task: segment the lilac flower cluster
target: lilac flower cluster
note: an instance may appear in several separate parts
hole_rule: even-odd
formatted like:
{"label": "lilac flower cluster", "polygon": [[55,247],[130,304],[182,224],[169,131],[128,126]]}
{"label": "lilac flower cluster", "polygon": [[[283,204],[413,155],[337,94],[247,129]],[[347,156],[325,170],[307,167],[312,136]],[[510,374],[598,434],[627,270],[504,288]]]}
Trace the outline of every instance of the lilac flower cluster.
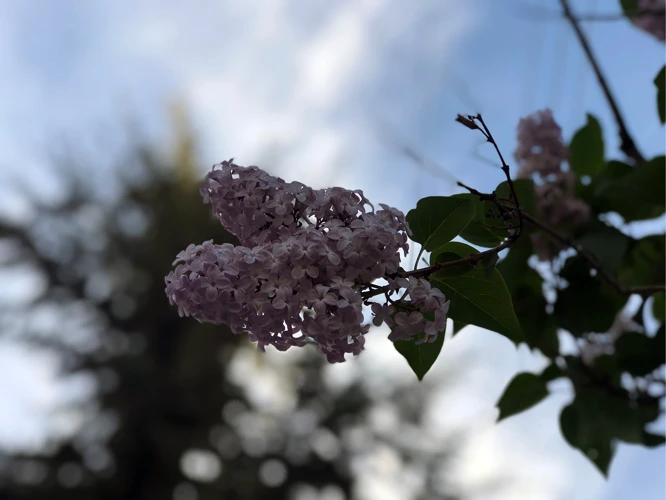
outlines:
{"label": "lilac flower cluster", "polygon": [[[440,333],[445,330],[448,310],[450,303],[439,289],[433,287],[426,279],[411,277],[399,279],[395,286],[407,288],[405,296],[409,295],[410,301],[402,301],[395,305],[372,303],[372,310],[375,316],[374,324],[378,326],[384,321],[392,330],[389,339],[393,341],[410,340],[417,334],[424,333],[423,337],[417,339],[415,343],[419,344],[427,342],[431,343],[435,341]],[[434,319],[428,319],[426,315],[430,316]]]}
{"label": "lilac flower cluster", "polygon": [[[403,213],[384,204],[377,212],[361,192],[337,188],[314,190],[298,182],[287,183],[255,167],[240,167],[227,160],[214,168],[208,175],[201,194],[226,229],[237,236],[242,246],[228,244],[216,245],[209,241],[199,245],[191,245],[179,254],[174,262],[177,266],[166,278],[166,293],[171,303],[177,305],[181,315],[191,316],[201,322],[229,325],[234,334],[246,332],[262,351],[267,344],[283,350],[313,341],[330,362],[343,362],[345,353],[359,354],[370,325],[363,325],[363,293],[373,281],[382,277],[390,283],[392,292],[407,284],[413,307],[422,306],[427,310],[439,310],[431,327],[423,322],[421,330],[427,327],[430,337],[443,330],[448,304],[439,290],[431,290],[426,282],[417,284],[394,278],[399,269],[401,248],[407,255],[409,229]],[[416,333],[411,328],[398,328],[394,338],[405,339]],[[401,327],[404,319],[399,312],[394,321]]]}
{"label": "lilac flower cluster", "polygon": [[[564,143],[561,129],[554,119],[551,110],[543,110],[520,120],[518,128],[518,146],[514,154],[520,168],[517,177],[522,178],[533,178],[535,182],[535,193],[537,205],[537,214],[542,221],[564,233],[590,220],[592,215],[589,205],[574,196],[576,177],[573,172],[561,169],[563,164],[568,158],[568,150]],[[531,235],[536,255],[543,261],[552,260],[559,252],[561,248],[541,233]]]}
{"label": "lilac flower cluster", "polygon": [[547,109],[521,119],[518,126],[518,147],[513,154],[519,166],[518,178],[529,178],[536,174],[542,177],[561,173],[561,166],[568,156],[568,150],[563,141],[562,130],[555,120],[551,110]]}
{"label": "lilac flower cluster", "polygon": [[631,18],[632,23],[638,28],[651,35],[663,42],[666,41],[666,24],[664,18],[664,12],[666,9],[666,0],[638,0],[636,7],[640,14]]}

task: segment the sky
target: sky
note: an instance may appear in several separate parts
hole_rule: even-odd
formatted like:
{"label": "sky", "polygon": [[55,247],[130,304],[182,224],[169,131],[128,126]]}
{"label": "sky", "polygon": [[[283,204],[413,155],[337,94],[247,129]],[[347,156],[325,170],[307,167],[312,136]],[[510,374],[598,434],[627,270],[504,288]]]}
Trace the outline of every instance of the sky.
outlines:
{"label": "sky", "polygon": [[[71,147],[96,157],[114,147],[113,132],[129,116],[153,137],[163,139],[169,130],[168,105],[176,100],[187,104],[201,142],[201,162],[208,166],[233,156],[240,165],[258,164],[273,174],[319,188],[334,185],[363,190],[371,201],[388,203],[406,212],[423,196],[452,194],[456,178],[483,191],[503,181],[492,151],[483,145],[480,136],[454,123],[456,113],[482,113],[506,157],[511,157],[519,118],[549,106],[569,139],[590,112],[601,119],[608,157],[618,156],[616,128],[597,84],[568,25],[560,18],[557,0],[419,0],[341,0],[334,2],[303,0],[131,0],[101,1],[3,0],[0,7],[0,193],[11,198],[7,181],[21,175],[48,191],[50,180],[43,174],[50,154]],[[470,328],[448,341],[429,378],[440,376],[446,363],[460,363],[459,383],[446,394],[446,411],[434,411],[433,426],[473,425],[474,435],[464,449],[456,473],[461,484],[473,484],[496,473],[511,477],[511,491],[487,492],[483,499],[604,500],[664,498],[664,451],[621,445],[606,482],[588,461],[564,442],[557,427],[558,412],[572,397],[566,385],[538,407],[496,426],[494,403],[515,372],[540,368],[542,361],[488,331]],[[664,61],[664,46],[623,21],[586,23],[592,44],[638,145],[646,157],[664,153],[664,133],[656,114],[652,80]],[[19,446],[39,439],[46,431],[42,417],[72,388],[54,384],[58,365],[6,341],[0,347],[0,445]],[[341,378],[354,362],[372,371],[384,366],[407,378],[410,370],[379,332],[370,338],[363,356],[330,369]],[[618,1],[575,0],[571,3],[579,13],[616,13]],[[400,152],[407,146],[428,158],[424,169]],[[91,172],[93,182],[103,182],[103,171]]]}

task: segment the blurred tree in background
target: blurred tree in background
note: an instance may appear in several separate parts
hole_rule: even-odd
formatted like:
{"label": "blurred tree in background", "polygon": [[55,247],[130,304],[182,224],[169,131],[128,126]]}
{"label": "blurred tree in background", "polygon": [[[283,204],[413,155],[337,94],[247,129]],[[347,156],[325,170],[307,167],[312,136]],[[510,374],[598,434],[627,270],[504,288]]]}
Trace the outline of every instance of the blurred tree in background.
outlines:
{"label": "blurred tree in background", "polygon": [[[425,435],[421,423],[428,383],[390,387],[358,378],[340,390],[327,383],[323,358],[309,348],[281,356],[280,366],[226,329],[180,317],[164,295],[164,277],[177,253],[191,243],[214,239],[216,243],[233,241],[201,202],[195,140],[181,112],[176,121],[176,148],[165,156],[151,147],[136,146],[109,176],[90,165],[83,176],[66,167],[55,167],[68,192],[56,204],[31,197],[34,216],[28,224],[0,220],[1,257],[4,268],[37,271],[44,285],[32,300],[19,306],[4,304],[0,310],[0,330],[4,336],[58,354],[64,376],[80,375],[94,386],[91,397],[64,405],[52,419],[68,422],[70,430],[36,453],[5,454],[0,462],[0,500],[31,499],[89,499],[158,500],[361,498],[355,492],[373,478],[369,452],[382,448],[397,462],[397,474],[408,474],[416,499],[457,499],[445,477],[451,448]],[[119,186],[111,201],[98,193],[99,184]],[[328,496],[315,496],[315,491],[328,492]]]}

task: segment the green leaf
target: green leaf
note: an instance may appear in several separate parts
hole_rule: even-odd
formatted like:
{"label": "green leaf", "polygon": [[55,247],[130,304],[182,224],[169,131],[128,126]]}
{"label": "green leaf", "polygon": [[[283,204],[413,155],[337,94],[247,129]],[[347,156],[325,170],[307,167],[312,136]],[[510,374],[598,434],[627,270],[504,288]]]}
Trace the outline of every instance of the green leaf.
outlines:
{"label": "green leaf", "polygon": [[463,328],[467,326],[467,325],[459,321],[453,320],[452,321],[453,326],[452,333],[452,337],[459,333]]}
{"label": "green leaf", "polygon": [[577,398],[573,403],[565,407],[560,414],[559,422],[562,435],[571,446],[578,449],[590,460],[594,463],[604,476],[607,476],[609,467],[613,457],[615,449],[615,443],[613,439],[595,427],[586,414],[585,409]]}
{"label": "green leaf", "polygon": [[662,335],[658,335],[654,337],[649,337],[643,334],[634,332],[626,333],[619,337],[615,342],[615,350],[617,354],[618,364],[619,368],[633,375],[640,376],[644,376],[654,371],[665,363],[665,354],[663,338],[663,332],[664,326],[662,325],[661,329]]}
{"label": "green leaf", "polygon": [[[444,342],[445,332],[440,332],[435,341],[431,343],[426,343],[416,344],[417,340],[421,339],[426,335],[422,332],[415,336],[414,340],[406,341],[400,341],[394,342],[395,349],[405,358],[420,381],[425,375],[437,359],[441,351]],[[423,315],[428,317],[428,312]]]}
{"label": "green leaf", "polygon": [[496,267],[496,265],[499,259],[498,255],[494,252],[483,257],[480,262],[480,267],[485,270],[486,276],[491,276]]}
{"label": "green leaf", "polygon": [[[562,433],[567,441],[587,455],[606,474],[615,444],[618,440],[633,444],[655,445],[661,441],[661,437],[647,432],[645,426],[660,417],[660,398],[644,395],[638,400],[631,398],[629,391],[622,387],[621,379],[613,356],[603,355],[596,359],[591,371],[577,358],[567,356],[567,372],[573,382],[576,395],[572,404],[563,410],[560,420]],[[597,360],[606,361],[596,364]]]}
{"label": "green leaf", "polygon": [[499,410],[498,421],[522,412],[534,406],[547,397],[549,393],[544,380],[538,375],[532,373],[524,372],[517,375],[511,380],[505,389],[496,406]]}
{"label": "green leaf", "polygon": [[557,301],[554,308],[554,315],[561,327],[566,329],[575,336],[591,332],[599,333],[608,331],[615,318],[616,312],[624,305],[625,299],[618,294],[608,285],[600,280],[598,276],[594,277],[590,275],[590,270],[583,260],[577,257],[568,260],[560,275],[570,284],[563,290],[558,291]]}
{"label": "green leaf", "polygon": [[[473,247],[460,242],[450,242],[439,248],[432,253],[430,257],[430,265],[441,263],[450,262],[459,260],[473,253],[478,253]],[[445,277],[460,276],[474,270],[478,264],[470,263],[461,264],[438,271],[439,277]]]}
{"label": "green leaf", "polygon": [[666,66],[664,66],[657,75],[654,80],[654,83],[657,88],[657,99],[656,97],[658,113],[661,122],[663,125],[666,121]]}
{"label": "green leaf", "polygon": [[590,374],[594,376],[596,380],[611,384],[617,386],[621,385],[621,371],[618,362],[617,357],[609,354],[601,354],[594,359],[588,369]]}
{"label": "green leaf", "polygon": [[632,332],[624,334],[614,342],[618,360],[618,366],[623,370],[628,372],[633,375],[644,376],[652,372],[663,363],[663,352],[662,354],[652,352],[653,346],[650,338],[643,334]]}
{"label": "green leaf", "polygon": [[635,167],[632,166],[617,160],[609,160],[604,166],[602,170],[596,178],[592,182],[590,185],[593,189],[594,195],[599,196],[607,186],[612,184],[633,171]]}
{"label": "green leaf", "polygon": [[530,272],[531,269],[528,264],[529,257],[533,254],[532,243],[530,237],[523,234],[518,240],[511,245],[506,256],[501,260],[497,267],[501,273],[512,296],[515,289],[522,283],[526,273]]}
{"label": "green leaf", "polygon": [[666,441],[666,437],[662,435],[654,434],[646,431],[643,433],[642,444],[647,447],[651,448],[663,445]]}
{"label": "green leaf", "polygon": [[618,269],[626,252],[628,250],[631,239],[615,228],[607,225],[601,221],[595,219],[579,229],[576,233],[581,234],[574,241],[597,258],[598,261],[610,272],[615,273]]}
{"label": "green leaf", "polygon": [[579,177],[587,175],[593,178],[600,172],[604,164],[604,145],[602,131],[599,122],[593,115],[587,113],[587,123],[575,133],[569,146],[569,164],[572,171],[576,173]]}
{"label": "green leaf", "polygon": [[666,243],[663,235],[654,235],[637,240],[632,241],[628,252],[623,260],[621,268],[617,275],[620,283],[625,286],[658,285],[663,285],[666,281]]}
{"label": "green leaf", "polygon": [[602,168],[595,178],[591,180],[590,184],[585,185],[581,182],[576,183],[574,191],[574,196],[581,199],[590,205],[595,215],[611,209],[604,207],[599,198],[600,193],[610,184],[632,171],[634,167],[622,162],[615,160],[609,160]]}
{"label": "green leaf", "polygon": [[476,208],[472,200],[456,197],[427,197],[418,201],[417,206],[407,214],[407,221],[413,233],[412,239],[424,246],[426,250],[431,252],[451,241],[455,237],[469,224],[476,214]]}
{"label": "green leaf", "polygon": [[565,376],[565,372],[555,363],[553,362],[545,368],[539,376],[545,383],[547,383],[557,379]]}
{"label": "green leaf", "polygon": [[598,213],[611,212],[618,212],[626,222],[656,218],[664,213],[666,204],[666,192],[664,188],[666,181],[666,160],[665,156],[659,156],[636,168],[617,162],[609,162],[601,175],[604,177],[602,183],[593,183],[596,199],[592,202],[597,208]]}
{"label": "green leaf", "polygon": [[474,205],[476,213],[474,218],[464,230],[459,234],[462,238],[471,243],[478,246],[490,248],[497,246],[506,238],[508,234],[506,230],[500,229],[492,229],[495,227],[503,227],[503,221],[499,218],[493,215],[495,211],[492,202],[486,201],[480,201],[477,196],[467,193],[451,196],[455,198],[469,199]]}
{"label": "green leaf", "polygon": [[638,0],[620,0],[620,3],[625,16],[629,17],[633,17],[636,13],[638,9]]}
{"label": "green leaf", "polygon": [[654,398],[643,400],[639,403],[631,400],[628,394],[622,397],[608,391],[606,387],[587,387],[583,388],[576,386],[576,401],[582,413],[590,427],[594,428],[595,433],[606,438],[615,439],[632,444],[644,444],[645,439],[650,440],[650,436],[646,436],[645,425],[657,419],[659,414],[659,398]]}
{"label": "green leaf", "polygon": [[[431,284],[439,288],[451,302],[450,316],[460,322],[477,326],[496,332],[507,337],[515,343],[519,343],[523,338],[519,322],[515,314],[511,298],[501,275],[495,268],[489,277],[484,270],[477,268],[461,276],[448,276],[442,271],[435,272],[430,278]],[[459,243],[456,248],[462,258],[474,253],[478,253],[474,248]]]}
{"label": "green leaf", "polygon": [[666,322],[666,294],[663,292],[653,295],[652,312],[655,319],[663,324]]}
{"label": "green leaf", "polygon": [[[534,185],[533,181],[529,179],[515,179],[513,181],[514,189],[520,205],[523,210],[529,213],[534,214],[536,210],[536,203]],[[495,191],[498,198],[505,199],[511,199],[510,193],[510,189],[508,181],[504,181],[498,185]],[[529,229],[527,224],[524,229]]]}
{"label": "green leaf", "polygon": [[519,286],[514,289],[512,296],[515,311],[520,322],[522,331],[529,347],[533,349],[539,349],[543,354],[552,359],[559,354],[559,339],[557,333],[557,325],[552,315],[548,314],[546,310],[547,303],[542,291],[542,279],[535,270],[528,268]]}

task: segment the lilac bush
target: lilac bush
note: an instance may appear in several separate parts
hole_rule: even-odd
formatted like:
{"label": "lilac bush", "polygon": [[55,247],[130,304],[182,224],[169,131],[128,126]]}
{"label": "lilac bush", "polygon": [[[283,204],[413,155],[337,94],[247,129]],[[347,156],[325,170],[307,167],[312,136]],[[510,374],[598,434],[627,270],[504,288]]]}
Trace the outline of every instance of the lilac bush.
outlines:
{"label": "lilac bush", "polygon": [[[228,325],[236,335],[246,331],[261,351],[269,344],[282,351],[312,341],[330,362],[342,362],[346,353],[358,354],[362,349],[370,324],[364,324],[363,305],[371,305],[376,326],[385,322],[393,328],[390,340],[410,340],[422,332],[418,342],[432,342],[445,327],[449,303],[441,291],[431,288],[426,279],[399,278],[400,250],[407,256],[409,228],[403,212],[383,204],[377,212],[360,190],[353,191],[337,187],[315,190],[299,182],[288,183],[255,167],[241,167],[228,160],[212,168],[201,191],[204,202],[211,205],[213,213],[228,231],[237,236],[242,246],[217,245],[210,241],[190,246],[179,254],[174,262],[175,268],[166,278],[166,293],[172,305],[177,305],[181,315],[191,316],[201,322]],[[391,306],[370,302],[364,295],[378,278],[388,282],[386,297]],[[390,296],[401,292],[401,300],[392,300]],[[423,313],[431,313],[432,320],[427,320]]]}

